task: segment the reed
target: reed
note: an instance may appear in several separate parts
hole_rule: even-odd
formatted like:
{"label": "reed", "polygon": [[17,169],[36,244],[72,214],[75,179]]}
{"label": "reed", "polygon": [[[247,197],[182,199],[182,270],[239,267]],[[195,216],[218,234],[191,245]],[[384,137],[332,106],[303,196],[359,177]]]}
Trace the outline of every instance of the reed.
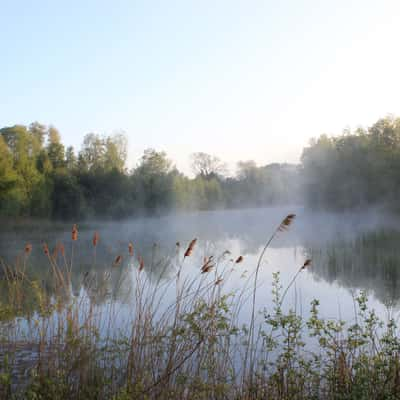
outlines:
{"label": "reed", "polygon": [[[0,260],[5,279],[1,282],[0,313],[0,399],[97,399],[127,400],[132,399],[288,399],[396,399],[400,389],[400,341],[394,314],[382,321],[369,307],[365,293],[361,292],[355,297],[356,324],[322,318],[319,314],[319,302],[315,299],[310,306],[310,318],[305,318],[298,314],[295,307],[284,306],[284,301],[300,273],[306,273],[313,263],[307,258],[294,274],[292,280],[283,288],[278,274],[274,274],[272,290],[273,302],[261,310],[262,320],[255,323],[255,295],[258,285],[258,275],[266,250],[277,233],[286,231],[293,223],[294,215],[289,215],[275,228],[262,251],[252,274],[235,292],[228,289],[233,269],[242,269],[243,256],[226,257],[231,253],[207,254],[198,265],[194,276],[186,274],[190,257],[197,256],[196,239],[191,240],[186,248],[179,245],[168,259],[146,258],[146,264],[137,249],[135,259],[128,243],[129,258],[117,253],[108,261],[92,262],[92,269],[81,276],[82,289],[78,295],[73,293],[70,271],[74,248],[67,252],[60,242],[56,244],[57,254],[50,254],[48,244],[42,244],[48,263],[48,276],[38,280],[30,275],[24,264],[9,265]],[[121,307],[106,288],[123,286],[126,279],[134,279],[133,292],[128,292],[129,312],[122,315]],[[246,325],[242,327],[240,312],[248,302],[252,310]],[[172,268],[175,272],[174,279],[167,279],[163,272]],[[25,246],[22,260],[27,260],[33,248]],[[160,267],[161,273],[154,279],[151,272]],[[96,243],[92,242],[94,247],[104,245],[97,236]],[[98,297],[104,292],[104,304],[99,304]],[[309,341],[315,341],[319,347],[309,345]],[[174,299],[167,295],[175,291]]]}
{"label": "reed", "polygon": [[[254,374],[254,354],[256,350],[254,347],[255,321],[255,310],[257,287],[259,271],[264,257],[265,253],[273,240],[279,232],[283,232],[287,230],[293,222],[295,218],[295,214],[288,214],[281,222],[273,232],[269,238],[266,242],[260,254],[255,271],[254,278],[254,282],[252,294],[252,307],[250,324],[249,331],[249,340],[250,344],[247,349],[244,364],[245,371],[247,368],[247,362],[249,358],[249,374],[248,372],[251,387]],[[243,375],[246,377],[246,374]]]}

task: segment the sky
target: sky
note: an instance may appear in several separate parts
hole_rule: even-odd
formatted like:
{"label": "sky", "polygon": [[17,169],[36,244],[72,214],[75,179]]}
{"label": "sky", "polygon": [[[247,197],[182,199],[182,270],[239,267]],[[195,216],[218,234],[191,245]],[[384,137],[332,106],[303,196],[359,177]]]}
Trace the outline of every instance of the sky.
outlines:
{"label": "sky", "polygon": [[144,150],[149,147],[166,151],[181,171],[190,172],[189,157],[192,152],[201,151],[217,155],[233,169],[236,161],[253,159],[260,165],[275,162],[298,162],[303,148],[311,138],[323,133],[340,134],[344,128],[370,125],[379,118],[391,114],[400,115],[400,0],[283,0],[279,1],[227,0],[138,1],[130,0],[88,0],[82,1],[0,0],[0,126],[38,122],[57,126],[65,143],[79,149],[85,134],[92,132],[106,135],[123,131],[129,139],[129,166],[135,166]]}

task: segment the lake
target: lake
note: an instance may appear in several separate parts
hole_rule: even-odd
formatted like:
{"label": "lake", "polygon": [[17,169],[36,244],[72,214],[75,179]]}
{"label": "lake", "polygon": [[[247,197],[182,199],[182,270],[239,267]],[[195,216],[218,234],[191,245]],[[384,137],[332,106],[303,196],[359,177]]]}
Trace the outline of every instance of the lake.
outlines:
{"label": "lake", "polygon": [[[272,272],[279,272],[282,286],[286,287],[307,258],[312,260],[312,265],[300,273],[285,300],[285,307],[291,307],[304,316],[308,316],[311,300],[320,299],[322,316],[335,319],[340,318],[350,321],[354,319],[354,296],[361,290],[366,290],[369,296],[369,303],[383,319],[389,310],[397,310],[400,294],[400,232],[397,218],[381,215],[376,212],[344,214],[311,212],[298,207],[202,212],[178,215],[117,221],[97,221],[78,223],[79,237],[75,243],[71,239],[72,223],[20,222],[3,226],[0,235],[0,256],[6,265],[20,264],[30,278],[45,282],[51,278],[51,265],[41,246],[46,242],[51,253],[58,243],[64,243],[66,259],[57,255],[57,264],[71,269],[72,292],[77,298],[85,296],[99,308],[105,310],[112,304],[113,310],[117,310],[118,322],[114,329],[123,329],[132,309],[139,266],[138,255],[144,260],[142,278],[162,286],[164,299],[160,302],[160,309],[175,300],[175,289],[167,283],[175,278],[177,269],[181,264],[183,279],[218,279],[224,276],[223,290],[227,293],[243,290],[244,299],[261,251],[269,237],[288,213],[296,213],[296,219],[287,231],[278,233],[267,250],[261,266],[257,294],[257,309],[268,308],[271,304]],[[207,277],[199,272],[205,258],[211,256],[218,264]],[[240,322],[247,323],[250,312],[250,300],[241,307]],[[198,239],[192,255],[182,262],[185,249],[193,238]],[[32,252],[26,259],[23,250],[27,242],[32,244]],[[27,303],[20,316],[34,312]],[[95,230],[100,237],[95,249],[92,241]],[[129,256],[128,249],[129,242],[134,245],[134,257]],[[236,264],[232,262],[243,255],[243,262]],[[7,302],[3,291],[2,302]]]}

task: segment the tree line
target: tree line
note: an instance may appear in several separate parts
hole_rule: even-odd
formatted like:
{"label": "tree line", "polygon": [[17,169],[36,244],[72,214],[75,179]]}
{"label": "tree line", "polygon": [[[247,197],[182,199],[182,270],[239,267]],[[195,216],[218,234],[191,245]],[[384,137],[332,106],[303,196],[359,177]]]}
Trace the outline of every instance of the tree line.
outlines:
{"label": "tree line", "polygon": [[227,207],[256,207],[293,202],[299,173],[298,167],[287,164],[275,164],[259,167],[253,161],[239,162],[236,176],[227,176],[225,164],[216,156],[198,152],[191,155],[191,161],[194,177],[190,178],[178,170],[165,152],[152,149],[145,150],[137,165],[129,171],[126,167],[127,141],[123,133],[107,136],[91,133],[86,135],[78,152],[62,143],[59,131],[54,127],[35,122],[27,126],[17,125],[0,129],[0,216],[19,216],[61,219],[107,217],[119,218],[141,214],[161,213],[178,210],[206,210]]}
{"label": "tree line", "polygon": [[400,210],[399,204],[400,194],[400,119],[393,116],[388,116],[378,120],[370,128],[358,128],[353,131],[347,129],[339,136],[331,137],[324,135],[312,140],[309,146],[303,150],[301,161],[304,201],[309,207],[342,210],[362,209],[369,207],[379,207],[396,211]]}
{"label": "tree line", "polygon": [[152,149],[146,149],[135,167],[129,170],[126,166],[127,152],[127,138],[121,133],[108,136],[91,133],[86,135],[79,151],[64,146],[57,128],[35,122],[27,126],[17,125],[0,129],[0,216],[18,216],[62,219],[108,217],[119,218],[136,215],[162,213],[180,210],[206,210],[222,208],[255,207],[288,204],[303,204],[311,208],[342,210],[359,209],[377,205],[397,210],[400,196],[400,118],[389,116],[380,119],[369,128],[358,128],[354,131],[346,130],[339,136],[322,135],[304,148],[300,164],[271,164],[258,167],[254,161],[238,161],[235,175],[228,175],[226,165],[218,157],[200,152],[191,155],[191,166],[195,176],[189,177],[178,170],[165,152]]}

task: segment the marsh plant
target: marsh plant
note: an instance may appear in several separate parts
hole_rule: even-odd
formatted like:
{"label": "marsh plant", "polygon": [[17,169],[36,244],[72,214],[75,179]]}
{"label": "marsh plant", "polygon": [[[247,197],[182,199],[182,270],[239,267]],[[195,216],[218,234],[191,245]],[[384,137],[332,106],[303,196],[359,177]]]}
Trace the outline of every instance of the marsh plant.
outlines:
{"label": "marsh plant", "polygon": [[[95,251],[101,238],[97,232],[93,237],[93,263],[91,270],[82,275],[82,291],[73,294],[71,279],[74,262],[74,247],[79,239],[78,226],[72,228],[70,247],[57,242],[53,252],[45,242],[41,248],[48,260],[48,275],[39,280],[30,276],[28,266],[32,247],[28,242],[14,266],[2,262],[0,317],[0,387],[2,399],[111,399],[115,400],[144,399],[396,399],[400,392],[400,343],[395,317],[390,311],[384,321],[369,307],[366,294],[360,291],[354,299],[354,320],[350,322],[321,318],[318,299],[310,303],[310,317],[304,318],[288,300],[287,293],[292,289],[298,276],[312,266],[309,259],[293,270],[293,279],[284,287],[277,272],[273,276],[272,303],[256,310],[256,297],[259,286],[258,276],[269,245],[277,235],[284,234],[296,217],[291,214],[284,218],[267,241],[252,274],[244,280],[240,289],[231,292],[227,288],[232,269],[240,268],[243,258],[240,254],[232,255],[228,252],[206,255],[191,279],[184,273],[189,259],[196,251],[197,238],[183,246],[177,242],[174,255],[160,263],[154,257],[145,261],[132,243],[127,241],[126,254],[116,254],[107,271],[96,274],[98,262]],[[116,326],[120,310],[112,296],[107,296],[107,307],[97,304],[94,294],[104,291],[114,272],[125,269],[135,281],[131,302],[124,317],[124,329]],[[166,279],[161,272],[156,280],[148,274],[158,262],[160,269],[174,268],[173,278]],[[243,325],[239,317],[248,302],[250,309],[247,323]],[[127,276],[121,273],[114,285],[122,285]],[[172,301],[165,295],[172,290],[175,294]]]}

